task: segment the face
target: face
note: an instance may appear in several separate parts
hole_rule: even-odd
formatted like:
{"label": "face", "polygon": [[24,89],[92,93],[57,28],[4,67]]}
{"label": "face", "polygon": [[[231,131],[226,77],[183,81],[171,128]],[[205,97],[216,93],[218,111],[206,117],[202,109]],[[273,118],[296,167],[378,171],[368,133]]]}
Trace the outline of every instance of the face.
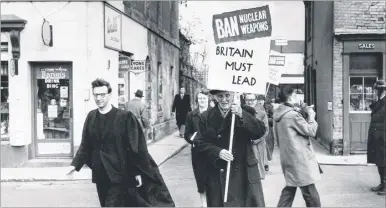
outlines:
{"label": "face", "polygon": [[201,107],[207,107],[208,105],[208,95],[207,95],[200,93],[199,93],[197,97],[198,105]]}
{"label": "face", "polygon": [[220,108],[224,110],[228,110],[230,108],[233,101],[233,96],[234,96],[233,92],[218,92],[215,96],[215,98],[217,101]]}
{"label": "face", "polygon": [[185,88],[180,88],[180,92],[181,94],[185,94]]}
{"label": "face", "polygon": [[251,106],[249,107],[254,107],[256,105],[257,101],[256,96],[252,94],[247,94],[245,97],[245,101],[246,105]]}
{"label": "face", "polygon": [[294,104],[298,103],[297,96],[297,94],[295,90],[290,97],[289,100],[290,103]]}
{"label": "face", "polygon": [[109,102],[111,94],[108,93],[108,88],[106,86],[102,86],[100,87],[96,87],[93,89],[93,93],[96,104],[98,107],[99,108],[103,108],[107,106]]}

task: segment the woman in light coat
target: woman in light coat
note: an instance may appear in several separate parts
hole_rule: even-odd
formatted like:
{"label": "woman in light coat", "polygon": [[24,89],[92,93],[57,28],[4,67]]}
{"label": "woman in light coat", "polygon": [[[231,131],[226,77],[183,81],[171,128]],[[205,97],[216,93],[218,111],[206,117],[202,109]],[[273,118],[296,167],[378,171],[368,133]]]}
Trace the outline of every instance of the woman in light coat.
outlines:
{"label": "woman in light coat", "polygon": [[294,103],[296,103],[296,92],[289,86],[285,86],[281,88],[280,97],[283,102],[274,112],[273,118],[274,120],[274,134],[276,138],[278,138],[280,146],[280,157],[282,170],[286,181],[286,186],[283,190],[277,206],[280,207],[291,207],[296,193],[297,187],[300,187],[307,207],[320,207],[321,205],[319,195],[314,183],[320,179],[319,166],[311,143],[308,137],[315,137],[318,125],[315,120],[315,112],[311,109],[308,110],[309,118],[306,120],[294,107]]}

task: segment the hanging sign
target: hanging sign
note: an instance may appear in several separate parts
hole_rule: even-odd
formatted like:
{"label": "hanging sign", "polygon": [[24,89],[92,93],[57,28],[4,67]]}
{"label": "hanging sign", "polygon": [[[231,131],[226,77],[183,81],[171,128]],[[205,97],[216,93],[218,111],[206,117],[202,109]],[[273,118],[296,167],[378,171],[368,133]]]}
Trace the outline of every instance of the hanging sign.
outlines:
{"label": "hanging sign", "polygon": [[144,60],[133,60],[131,63],[130,70],[129,70],[130,72],[135,74],[136,75],[141,74],[139,73],[145,72],[146,61]]}
{"label": "hanging sign", "polygon": [[118,12],[105,4],[104,15],[104,35],[105,47],[120,51],[122,48],[122,36],[121,32],[122,24],[122,17],[121,13]]}
{"label": "hanging sign", "polygon": [[49,25],[49,22],[44,19],[42,25],[41,33],[43,44],[49,46],[53,46],[52,35],[53,34],[52,31],[52,25]]}
{"label": "hanging sign", "polygon": [[213,15],[213,26],[214,44],[209,44],[209,52],[208,56],[209,60],[208,85],[208,89],[215,89],[227,91],[264,94],[266,89],[266,85],[268,78],[268,66],[270,46],[270,38],[272,31],[272,26],[269,5],[260,7],[240,10]]}

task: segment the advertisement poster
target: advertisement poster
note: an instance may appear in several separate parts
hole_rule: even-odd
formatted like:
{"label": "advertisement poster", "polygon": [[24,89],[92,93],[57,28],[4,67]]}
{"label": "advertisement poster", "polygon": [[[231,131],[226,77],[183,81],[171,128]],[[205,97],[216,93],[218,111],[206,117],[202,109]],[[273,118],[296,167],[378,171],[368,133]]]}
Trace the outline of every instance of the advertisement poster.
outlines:
{"label": "advertisement poster", "polygon": [[60,98],[68,98],[68,86],[61,86],[60,89]]}
{"label": "advertisement poster", "polygon": [[48,105],[48,118],[57,118],[58,114],[58,106],[56,105]]}
{"label": "advertisement poster", "polygon": [[105,6],[104,21],[105,45],[106,47],[121,51],[122,46],[121,25],[122,17],[121,13],[118,12],[110,7],[106,5]]}
{"label": "advertisement poster", "polygon": [[209,52],[208,56],[209,60],[208,85],[208,89],[216,89],[236,92],[265,94],[266,88],[266,84],[268,81],[268,67],[272,26],[269,5],[260,7],[240,10],[213,15],[212,28],[213,26],[214,43],[210,44]]}

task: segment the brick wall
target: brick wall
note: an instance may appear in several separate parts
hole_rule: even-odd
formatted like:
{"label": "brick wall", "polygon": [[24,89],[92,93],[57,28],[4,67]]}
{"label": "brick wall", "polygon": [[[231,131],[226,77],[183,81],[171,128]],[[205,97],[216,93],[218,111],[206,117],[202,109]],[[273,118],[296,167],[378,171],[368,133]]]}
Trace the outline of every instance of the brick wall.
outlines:
{"label": "brick wall", "polygon": [[386,1],[344,1],[334,1],[334,27],[335,31],[345,33],[357,33],[361,31],[365,33],[374,33],[381,32],[385,33],[386,5]]}
{"label": "brick wall", "polygon": [[334,37],[333,44],[333,135],[332,152],[336,155],[343,155],[343,145],[337,145],[339,144],[343,144],[343,103],[342,105],[343,97],[343,60],[342,56],[343,48],[343,43],[335,38]]}

